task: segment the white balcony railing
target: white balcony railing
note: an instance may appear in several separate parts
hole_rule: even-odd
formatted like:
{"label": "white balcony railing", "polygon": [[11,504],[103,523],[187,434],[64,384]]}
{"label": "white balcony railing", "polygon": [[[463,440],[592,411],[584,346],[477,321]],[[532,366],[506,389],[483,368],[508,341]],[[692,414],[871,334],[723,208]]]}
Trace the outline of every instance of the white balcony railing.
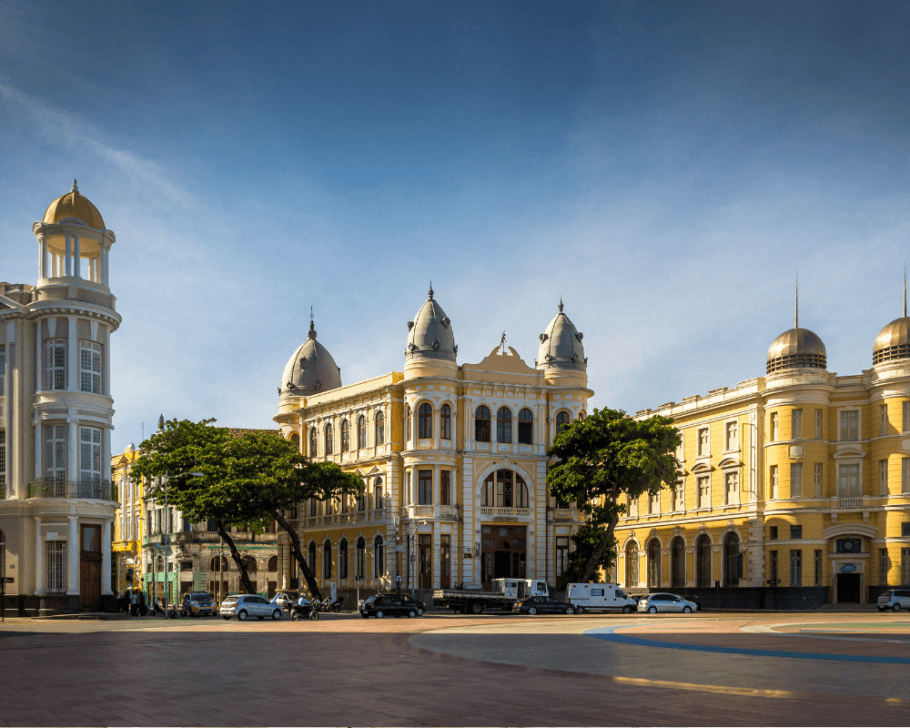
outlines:
{"label": "white balcony railing", "polygon": [[523,508],[491,507],[482,507],[480,509],[480,515],[487,517],[523,517],[529,515],[529,508]]}

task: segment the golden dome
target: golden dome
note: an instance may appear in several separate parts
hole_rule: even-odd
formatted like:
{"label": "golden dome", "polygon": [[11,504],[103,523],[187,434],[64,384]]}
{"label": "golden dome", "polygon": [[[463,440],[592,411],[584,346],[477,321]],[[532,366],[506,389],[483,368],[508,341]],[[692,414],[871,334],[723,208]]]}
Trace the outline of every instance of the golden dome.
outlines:
{"label": "golden dome", "polygon": [[102,216],[95,206],[85,197],[79,193],[75,179],[71,192],[59,197],[50,204],[45,213],[43,219],[43,224],[56,224],[68,218],[76,218],[89,227],[97,229],[106,229]]}
{"label": "golden dome", "polygon": [[873,346],[873,365],[896,359],[903,359],[910,358],[910,318],[905,316],[890,322],[878,335]]}
{"label": "golden dome", "polygon": [[767,374],[784,370],[797,368],[826,369],[826,351],[824,343],[818,335],[807,329],[797,327],[783,333],[772,342],[767,355]]}

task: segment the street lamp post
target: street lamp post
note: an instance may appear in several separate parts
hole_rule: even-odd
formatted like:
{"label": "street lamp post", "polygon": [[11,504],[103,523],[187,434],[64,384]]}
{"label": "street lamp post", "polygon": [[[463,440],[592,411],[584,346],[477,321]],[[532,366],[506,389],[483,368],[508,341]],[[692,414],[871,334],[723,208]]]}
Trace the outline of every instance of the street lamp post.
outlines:
{"label": "street lamp post", "polygon": [[171,525],[171,520],[169,512],[168,494],[169,482],[170,477],[178,478],[187,476],[192,477],[202,477],[203,474],[198,472],[186,472],[171,476],[166,472],[164,485],[165,491],[165,509],[164,513],[166,533],[163,536],[164,566],[164,572],[163,577],[164,581],[165,603],[165,618],[170,616],[168,569],[169,563],[169,549]]}

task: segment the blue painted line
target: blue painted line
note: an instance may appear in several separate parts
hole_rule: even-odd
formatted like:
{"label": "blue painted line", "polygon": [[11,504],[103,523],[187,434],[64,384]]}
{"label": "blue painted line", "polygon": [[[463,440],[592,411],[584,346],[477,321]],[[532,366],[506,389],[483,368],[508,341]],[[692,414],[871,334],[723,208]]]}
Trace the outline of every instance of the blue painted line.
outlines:
{"label": "blue painted line", "polygon": [[727,654],[819,660],[874,663],[891,664],[910,664],[910,658],[898,657],[869,656],[797,652],[698,645],[645,639],[637,637],[615,634],[616,630],[629,628],[618,625],[617,627],[593,629],[583,632],[588,636],[610,642],[647,647]]}

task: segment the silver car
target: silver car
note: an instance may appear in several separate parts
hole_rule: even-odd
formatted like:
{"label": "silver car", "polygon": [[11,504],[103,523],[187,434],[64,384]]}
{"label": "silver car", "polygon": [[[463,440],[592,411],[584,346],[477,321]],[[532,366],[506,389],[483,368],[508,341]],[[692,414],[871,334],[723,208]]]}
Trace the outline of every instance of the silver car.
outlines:
{"label": "silver car", "polygon": [[658,593],[644,596],[638,601],[637,611],[650,613],[665,612],[675,612],[690,613],[697,610],[697,604],[672,594],[666,593]]}
{"label": "silver car", "polygon": [[220,613],[226,621],[235,616],[239,621],[244,621],[251,617],[255,617],[261,620],[270,617],[275,620],[280,620],[282,616],[282,610],[280,606],[256,595],[230,595],[223,600],[220,609]]}
{"label": "silver car", "polygon": [[879,611],[884,611],[888,609],[896,612],[902,609],[910,609],[910,589],[892,589],[885,592],[879,596],[877,603]]}

